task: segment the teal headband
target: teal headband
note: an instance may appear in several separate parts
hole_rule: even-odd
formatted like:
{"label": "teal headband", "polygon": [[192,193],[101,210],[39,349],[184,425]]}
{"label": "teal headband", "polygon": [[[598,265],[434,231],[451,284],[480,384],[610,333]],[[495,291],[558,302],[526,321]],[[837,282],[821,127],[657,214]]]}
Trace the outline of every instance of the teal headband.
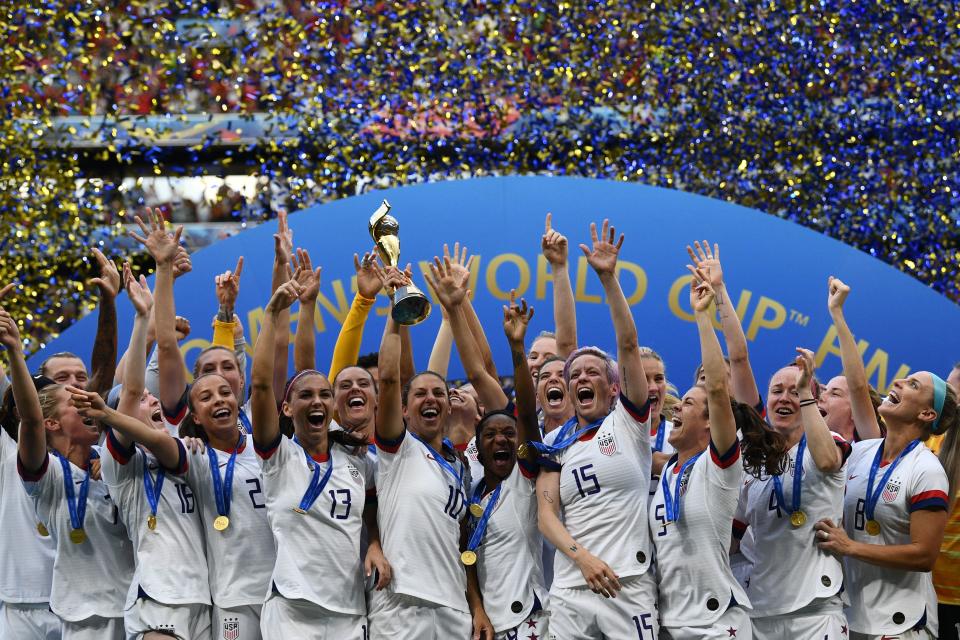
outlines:
{"label": "teal headband", "polygon": [[931,372],[930,374],[932,379],[934,399],[933,408],[937,415],[931,427],[931,432],[936,435],[939,435],[939,427],[940,419],[946,395],[946,383],[942,378]]}

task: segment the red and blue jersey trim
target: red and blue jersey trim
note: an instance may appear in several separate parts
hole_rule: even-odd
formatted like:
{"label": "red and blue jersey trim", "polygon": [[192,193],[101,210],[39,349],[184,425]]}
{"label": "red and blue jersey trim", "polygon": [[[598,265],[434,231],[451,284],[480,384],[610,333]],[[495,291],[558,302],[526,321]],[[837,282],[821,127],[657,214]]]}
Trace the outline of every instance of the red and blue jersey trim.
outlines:
{"label": "red and blue jersey trim", "polygon": [[741,521],[734,519],[732,527],[733,527],[733,536],[738,540],[742,539],[745,534],[747,529],[749,525]]}
{"label": "red and blue jersey trim", "polygon": [[186,416],[189,410],[188,401],[189,385],[172,411],[161,404],[161,409],[165,419],[169,423],[173,426],[179,426]]}
{"label": "red and blue jersey trim", "polygon": [[625,410],[629,413],[634,420],[641,423],[646,422],[649,417],[650,407],[650,402],[649,397],[641,407],[638,407],[631,402],[622,392],[620,395],[620,401]]}
{"label": "red and blue jersey trim", "polygon": [[119,464],[124,465],[128,464],[135,454],[136,450],[136,443],[132,442],[127,448],[119,442],[113,429],[108,427],[106,441],[107,448],[111,455]]}
{"label": "red and blue jersey trim", "polygon": [[273,441],[262,447],[257,442],[254,438],[254,450],[261,459],[266,460],[270,459],[276,452],[279,448],[283,437],[283,434],[278,431],[277,437]]}
{"label": "red and blue jersey trim", "polygon": [[44,456],[44,460],[39,469],[34,472],[30,472],[25,468],[18,453],[17,458],[17,471],[23,481],[28,482],[37,482],[41,480],[47,471],[49,465],[50,455],[48,454]]}
{"label": "red and blue jersey trim", "polygon": [[833,436],[836,444],[841,451],[841,465],[845,463],[851,454],[852,450],[850,443],[838,436]]}
{"label": "red and blue jersey trim", "polygon": [[716,448],[711,439],[709,447],[712,462],[721,469],[726,469],[736,463],[740,458],[740,444],[736,439],[729,450],[721,455]]}
{"label": "red and blue jersey trim", "polygon": [[947,494],[939,490],[931,490],[914,495],[910,500],[909,511],[912,512],[919,510],[947,510],[949,502]]}
{"label": "red and blue jersey trim", "polygon": [[406,435],[406,430],[405,428],[397,439],[386,439],[375,433],[375,443],[378,448],[388,453],[395,454],[399,449]]}

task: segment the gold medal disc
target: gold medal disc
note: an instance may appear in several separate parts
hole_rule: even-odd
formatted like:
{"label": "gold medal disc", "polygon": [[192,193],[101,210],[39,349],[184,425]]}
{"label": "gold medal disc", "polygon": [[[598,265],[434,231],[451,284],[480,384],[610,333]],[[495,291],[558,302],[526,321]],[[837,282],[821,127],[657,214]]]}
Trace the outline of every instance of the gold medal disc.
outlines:
{"label": "gold medal disc", "polygon": [[796,528],[803,526],[807,521],[807,516],[802,510],[798,510],[790,514],[790,521],[792,526]]}
{"label": "gold medal disc", "polygon": [[213,525],[215,530],[219,531],[223,531],[229,527],[229,518],[226,516],[218,516],[214,521]]}
{"label": "gold medal disc", "polygon": [[478,503],[472,503],[469,508],[470,512],[473,516],[478,518],[482,517],[484,510],[482,506]]}
{"label": "gold medal disc", "polygon": [[46,526],[42,522],[38,522],[36,527],[38,532],[40,536],[45,537],[49,537],[49,532]]}
{"label": "gold medal disc", "polygon": [[81,544],[86,541],[87,537],[85,531],[81,528],[79,529],[74,529],[70,531],[69,536],[72,543],[77,544]]}
{"label": "gold medal disc", "polygon": [[521,443],[518,448],[517,454],[519,458],[523,459],[527,459],[529,452],[529,446],[525,443]]}
{"label": "gold medal disc", "polygon": [[150,514],[147,519],[147,526],[149,530],[154,531],[156,530],[157,523],[157,519],[155,514]]}
{"label": "gold medal disc", "polygon": [[879,523],[875,520],[867,520],[865,528],[869,535],[874,536],[879,535],[881,528]]}
{"label": "gold medal disc", "polygon": [[299,507],[294,507],[293,510],[294,512],[301,515],[305,515],[307,512],[303,509],[298,506]]}
{"label": "gold medal disc", "polygon": [[467,550],[461,553],[461,557],[462,563],[467,566],[471,566],[475,564],[477,560],[477,554],[473,551]]}

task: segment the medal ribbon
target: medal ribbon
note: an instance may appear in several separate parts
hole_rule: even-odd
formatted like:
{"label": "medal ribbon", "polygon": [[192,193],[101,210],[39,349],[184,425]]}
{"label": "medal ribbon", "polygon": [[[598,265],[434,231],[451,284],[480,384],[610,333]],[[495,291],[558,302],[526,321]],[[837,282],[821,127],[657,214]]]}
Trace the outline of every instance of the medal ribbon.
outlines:
{"label": "medal ribbon", "polygon": [[457,472],[454,468],[442,455],[437,452],[424,440],[419,436],[411,431],[410,430],[409,434],[422,443],[440,467],[452,475],[457,482],[457,486],[462,486],[463,482],[462,478],[462,474]]}
{"label": "medal ribbon", "polygon": [[156,482],[154,483],[151,477],[148,460],[144,454],[143,474],[144,478],[144,487],[146,495],[151,511],[151,515],[156,516],[160,496],[165,477],[165,470],[158,462],[158,470]]}
{"label": "medal ribbon", "polygon": [[653,449],[653,451],[658,452],[662,452],[665,438],[665,428],[666,420],[661,420],[659,424]]}
{"label": "medal ribbon", "polygon": [[671,494],[669,483],[669,474],[663,472],[661,482],[664,494],[665,513],[667,522],[676,522],[680,520],[681,506],[681,499],[680,490],[683,478],[687,471],[697,460],[701,456],[703,451],[688,460],[682,465],[677,475],[675,483],[675,492]]}
{"label": "medal ribbon", "polygon": [[[801,503],[803,459],[806,447],[806,435],[804,434],[801,439],[795,460],[795,464],[793,480],[793,489],[791,498],[792,506],[790,510],[791,514],[799,511]],[[786,501],[784,496],[781,475],[773,475],[774,488],[780,508],[786,510]]]}
{"label": "medal ribbon", "polygon": [[571,435],[568,435],[573,428],[577,423],[577,417],[575,416],[561,427],[553,445],[549,445],[542,442],[530,441],[526,443],[528,447],[533,447],[539,452],[544,455],[554,455],[560,453],[578,440],[582,435],[591,430],[598,427],[602,423],[604,418],[602,418],[589,424]]}
{"label": "medal ribbon", "polygon": [[885,441],[881,442],[871,466],[866,492],[865,513],[867,520],[874,520],[875,509],[882,492],[893,472],[903,458],[913,450],[921,442],[918,438],[909,443],[893,462],[889,464],[879,483],[874,490],[874,481],[882,459]]}
{"label": "medal ribbon", "polygon": [[243,429],[245,434],[253,434],[252,424],[245,412],[241,407],[238,412],[238,417]]}
{"label": "medal ribbon", "polygon": [[332,447],[328,453],[328,466],[321,479],[320,472],[320,466],[307,452],[300,444],[296,437],[292,439],[296,444],[300,445],[307,461],[308,466],[312,469],[312,476],[309,484],[299,504],[299,509],[303,511],[308,511],[323,491],[331,476],[333,468]]}
{"label": "medal ribbon", "polygon": [[[80,487],[79,494],[75,494],[75,490],[70,462],[64,457],[54,450],[54,453],[62,466],[65,492],[72,529],[83,529],[87,504],[90,478],[90,471],[89,464]],[[91,449],[90,460],[100,457]]]}
{"label": "medal ribbon", "polygon": [[[493,492],[490,497],[483,513],[477,521],[473,533],[472,533],[467,546],[467,551],[475,551],[479,546],[489,520],[500,495],[502,487],[502,481]],[[481,481],[474,492],[473,499],[473,503],[479,503],[482,498],[483,481]]]}
{"label": "medal ribbon", "polygon": [[236,458],[244,435],[241,433],[236,446],[231,454],[226,466],[226,470],[222,479],[219,470],[218,458],[215,449],[208,445],[206,449],[209,460],[217,511],[219,516],[229,516],[232,493],[232,485]]}

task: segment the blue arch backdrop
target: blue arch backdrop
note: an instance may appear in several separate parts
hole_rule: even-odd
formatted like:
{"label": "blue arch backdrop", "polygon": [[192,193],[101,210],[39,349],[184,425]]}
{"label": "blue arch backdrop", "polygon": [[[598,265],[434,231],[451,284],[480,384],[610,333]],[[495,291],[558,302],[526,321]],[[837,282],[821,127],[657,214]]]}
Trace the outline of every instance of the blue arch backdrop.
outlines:
{"label": "blue arch backdrop", "polygon": [[[562,177],[501,177],[424,184],[378,191],[306,209],[290,215],[295,245],[310,250],[315,265],[323,265],[319,310],[316,317],[318,366],[326,368],[339,328],[354,294],[352,255],[371,248],[366,220],[386,197],[400,223],[401,261],[415,263],[415,282],[426,291],[423,274],[431,257],[441,252],[443,243],[464,242],[475,256],[472,287],[476,309],[488,332],[500,373],[510,374],[509,354],[500,331],[501,306],[513,287],[537,308],[530,335],[553,325],[551,275],[538,249],[546,212],[553,212],[554,227],[569,237],[571,249],[570,271],[576,294],[579,342],[613,350],[612,327],[599,282],[585,262],[576,244],[589,241],[589,222],[608,218],[627,236],[621,255],[621,283],[636,315],[641,342],[658,350],[667,362],[669,377],[685,390],[700,356],[687,298],[686,245],[703,238],[720,244],[725,277],[744,324],[756,374],[761,381],[794,356],[795,345],[816,351],[821,380],[841,371],[836,338],[826,307],[828,275],[842,277],[853,289],[846,306],[848,320],[858,340],[873,384],[883,391],[895,377],[924,368],[945,374],[960,355],[960,307],[879,260],[817,233],[751,209],[695,195],[630,183]],[[250,229],[195,254],[193,271],[176,282],[177,311],[191,320],[195,331],[182,345],[189,366],[211,337],[208,321],[216,313],[213,276],[234,266],[238,255],[246,257],[237,309],[251,345],[268,299],[276,220]],[[96,317],[88,315],[31,358],[33,369],[50,353],[67,349],[87,357],[95,335]],[[417,367],[425,367],[441,315],[437,307],[429,319],[412,330]],[[381,297],[366,326],[361,353],[377,350],[388,302]],[[132,309],[123,295],[118,305],[121,352],[132,327]],[[463,372],[455,355],[449,371],[454,378]]]}

